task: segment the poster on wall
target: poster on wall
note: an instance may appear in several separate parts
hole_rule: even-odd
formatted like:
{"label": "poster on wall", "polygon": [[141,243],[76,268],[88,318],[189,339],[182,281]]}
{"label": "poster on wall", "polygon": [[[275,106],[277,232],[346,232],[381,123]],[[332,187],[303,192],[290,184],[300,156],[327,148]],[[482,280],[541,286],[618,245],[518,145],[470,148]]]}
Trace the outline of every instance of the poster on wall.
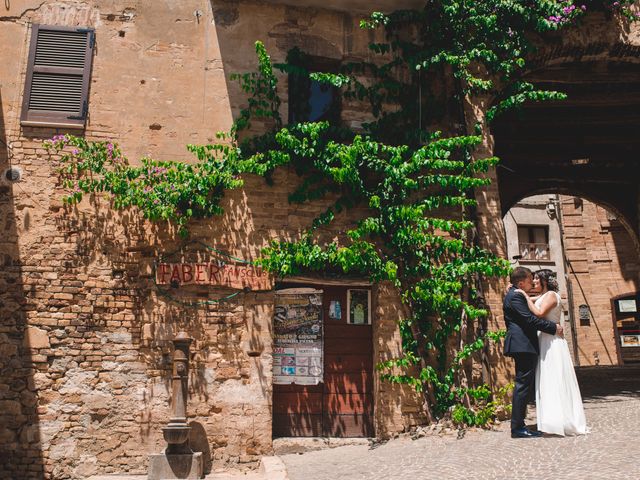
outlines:
{"label": "poster on wall", "polygon": [[297,288],[277,291],[273,323],[274,339],[273,362],[273,384],[282,384],[316,385],[323,380],[323,328],[322,291],[308,288]]}
{"label": "poster on wall", "polygon": [[639,347],[640,345],[640,335],[632,335],[624,334],[620,336],[621,342],[621,346],[624,347]]}

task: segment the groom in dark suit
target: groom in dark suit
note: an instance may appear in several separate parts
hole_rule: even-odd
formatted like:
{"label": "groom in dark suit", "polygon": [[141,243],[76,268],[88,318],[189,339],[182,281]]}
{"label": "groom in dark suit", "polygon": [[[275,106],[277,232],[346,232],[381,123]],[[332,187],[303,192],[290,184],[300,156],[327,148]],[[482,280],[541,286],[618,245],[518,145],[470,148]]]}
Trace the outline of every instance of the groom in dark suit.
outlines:
{"label": "groom in dark suit", "polygon": [[524,267],[516,267],[510,277],[511,284],[503,303],[504,314],[507,330],[504,346],[505,355],[513,357],[515,361],[516,375],[512,403],[511,434],[512,438],[529,438],[542,436],[540,432],[527,429],[524,422],[526,415],[527,402],[535,390],[535,374],[539,355],[538,330],[549,334],[562,335],[563,331],[562,326],[550,321],[536,317],[529,309],[526,300],[522,294],[515,292],[516,288],[529,292],[532,287],[533,276],[531,271]]}

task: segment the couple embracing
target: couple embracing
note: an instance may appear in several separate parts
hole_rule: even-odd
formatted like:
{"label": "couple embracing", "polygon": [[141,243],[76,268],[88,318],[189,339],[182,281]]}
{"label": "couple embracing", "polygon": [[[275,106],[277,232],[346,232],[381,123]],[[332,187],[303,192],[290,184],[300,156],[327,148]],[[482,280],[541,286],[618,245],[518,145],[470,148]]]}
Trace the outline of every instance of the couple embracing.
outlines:
{"label": "couple embracing", "polygon": [[[507,332],[504,348],[505,355],[513,357],[515,361],[516,374],[512,405],[511,434],[512,438],[532,438],[542,436],[541,432],[558,435],[578,435],[588,433],[581,396],[567,343],[563,337],[562,316],[562,306],[555,274],[550,270],[540,270],[533,275],[529,269],[517,266],[511,274],[511,284],[503,303]],[[527,429],[524,422],[528,400],[532,398],[534,391],[536,401],[537,431]],[[536,295],[530,298],[529,293]]]}

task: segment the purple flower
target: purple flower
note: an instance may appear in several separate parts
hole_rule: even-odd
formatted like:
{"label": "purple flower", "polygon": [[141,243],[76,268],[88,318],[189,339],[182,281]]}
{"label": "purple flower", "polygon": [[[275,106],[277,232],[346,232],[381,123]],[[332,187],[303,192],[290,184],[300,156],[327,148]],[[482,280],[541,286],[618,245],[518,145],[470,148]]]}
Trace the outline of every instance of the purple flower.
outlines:
{"label": "purple flower", "polygon": [[67,135],[56,135],[52,137],[52,142],[57,143],[61,143],[64,145],[67,141],[68,143],[69,139]]}
{"label": "purple flower", "polygon": [[79,154],[79,150],[78,149],[74,149],[72,152],[73,155],[77,155]]}
{"label": "purple flower", "polygon": [[154,166],[150,171],[149,173],[155,175],[161,175],[166,173],[167,171],[167,169],[163,167],[160,167]]}

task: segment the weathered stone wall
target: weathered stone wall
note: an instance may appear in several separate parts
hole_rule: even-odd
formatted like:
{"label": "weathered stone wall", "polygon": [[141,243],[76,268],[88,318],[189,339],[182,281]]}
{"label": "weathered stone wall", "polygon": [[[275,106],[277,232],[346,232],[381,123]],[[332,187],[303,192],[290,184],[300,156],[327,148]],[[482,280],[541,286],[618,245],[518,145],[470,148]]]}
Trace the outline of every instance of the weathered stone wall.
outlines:
{"label": "weathered stone wall", "polygon": [[[153,282],[153,260],[181,246],[174,233],[146,223],[134,212],[115,213],[101,197],[89,198],[73,209],[63,207],[54,162],[42,148],[42,141],[65,130],[21,127],[19,122],[31,24],[92,26],[96,29],[96,50],[93,65],[86,136],[91,139],[113,139],[133,162],[145,154],[158,159],[190,160],[184,144],[213,142],[215,131],[228,129],[244,101],[238,86],[228,81],[229,73],[255,69],[254,40],[263,40],[275,61],[283,60],[288,49],[297,44],[314,54],[337,59],[367,58],[370,34],[359,30],[356,19],[347,14],[246,2],[210,2],[205,0],[128,2],[34,1],[12,1],[0,16],[0,127],[0,171],[12,165],[23,173],[20,181],[0,184],[1,245],[0,298],[0,478],[83,478],[94,473],[146,472],[146,455],[164,448],[160,427],[168,420],[170,339],[181,329],[193,336],[189,407],[193,445],[216,465],[252,465],[271,449],[271,323],[274,295],[269,292],[242,294],[225,303],[189,307],[159,294]],[[284,169],[275,174],[275,188],[250,176],[243,191],[231,192],[225,200],[226,215],[194,226],[190,237],[249,261],[271,238],[292,238],[321,210],[319,205],[289,206],[286,196],[298,178]],[[415,393],[380,385],[376,379],[376,427],[379,435],[388,435],[418,422]],[[396,299],[385,293],[379,303],[376,359],[399,352]],[[368,118],[356,104],[343,104],[343,118],[354,125]],[[210,301],[231,293],[214,289],[203,298]],[[342,215],[335,226],[338,232],[350,221]]]}
{"label": "weathered stone wall", "polygon": [[[562,197],[562,209],[566,254],[570,265],[569,278],[572,284],[579,362],[581,366],[618,364],[618,359],[611,304],[611,298],[623,294],[637,292],[640,288],[640,260],[632,238],[619,220],[604,208],[588,201],[569,197]],[[589,324],[581,325],[578,308],[582,303],[590,308],[591,318]]]}

